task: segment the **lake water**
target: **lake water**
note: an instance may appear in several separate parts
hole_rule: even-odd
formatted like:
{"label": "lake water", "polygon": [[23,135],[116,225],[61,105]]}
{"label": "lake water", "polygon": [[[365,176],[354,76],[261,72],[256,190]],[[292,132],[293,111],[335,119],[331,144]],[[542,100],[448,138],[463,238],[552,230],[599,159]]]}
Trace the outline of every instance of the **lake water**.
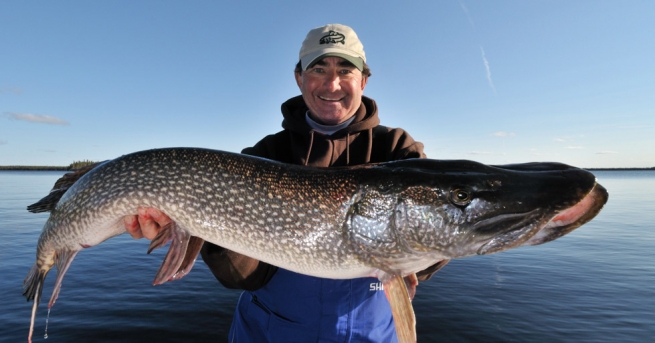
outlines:
{"label": "lake water", "polygon": [[[420,285],[414,302],[419,342],[651,342],[655,336],[655,171],[596,171],[596,177],[609,190],[610,200],[596,219],[563,238],[540,246],[521,248],[493,255],[479,256],[453,261],[430,280]],[[227,290],[220,286],[199,258],[191,274],[181,280],[154,287],[151,283],[165,253],[164,248],[146,255],[148,242],[123,235],[80,253],[72,264],[64,280],[60,296],[50,315],[48,329],[49,338],[44,340],[47,304],[56,272],[49,274],[38,313],[34,337],[34,342],[225,342],[233,310],[240,292]],[[48,214],[33,214],[26,211],[26,207],[46,195],[62,172],[38,172],[0,171],[0,342],[25,342],[28,334],[31,306],[22,295],[22,281],[34,262],[36,242]]]}

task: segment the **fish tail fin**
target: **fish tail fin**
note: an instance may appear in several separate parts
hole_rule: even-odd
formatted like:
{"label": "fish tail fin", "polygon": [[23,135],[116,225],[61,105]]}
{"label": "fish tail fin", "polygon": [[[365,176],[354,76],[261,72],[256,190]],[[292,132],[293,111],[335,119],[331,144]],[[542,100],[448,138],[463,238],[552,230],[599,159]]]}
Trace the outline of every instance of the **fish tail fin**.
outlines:
{"label": "fish tail fin", "polygon": [[32,267],[24,281],[23,288],[24,292],[23,295],[27,297],[27,301],[33,300],[30,328],[28,337],[28,341],[31,342],[33,332],[37,309],[41,298],[44,280],[49,270],[42,269],[41,270],[36,262],[33,267]]}
{"label": "fish tail fin", "polygon": [[[193,239],[191,249],[188,249],[192,236],[185,230],[179,227],[175,222],[172,222],[162,228],[159,233],[152,241],[149,248],[148,253],[155,249],[162,247],[169,241],[171,242],[169,249],[153,281],[153,285],[159,285],[169,281],[181,278],[191,269],[195,260],[195,256],[189,261],[186,255],[191,255],[194,249],[196,256],[200,249],[202,241],[201,239]],[[201,240],[199,245],[198,240]]]}
{"label": "fish tail fin", "polygon": [[[42,297],[43,285],[50,268],[42,268],[38,262],[33,265],[25,279],[23,285],[23,294],[28,301],[33,300],[30,329],[27,341],[31,342],[37,310]],[[63,278],[71,263],[78,251],[64,251],[55,253],[55,264],[57,268],[57,276],[52,294],[48,306],[50,309],[54,304],[60,291]]]}
{"label": "fish tail fin", "polygon": [[37,264],[35,263],[24,280],[23,285],[23,295],[26,297],[27,301],[33,300],[38,306],[41,296],[43,283],[48,272],[48,270],[41,270]]}

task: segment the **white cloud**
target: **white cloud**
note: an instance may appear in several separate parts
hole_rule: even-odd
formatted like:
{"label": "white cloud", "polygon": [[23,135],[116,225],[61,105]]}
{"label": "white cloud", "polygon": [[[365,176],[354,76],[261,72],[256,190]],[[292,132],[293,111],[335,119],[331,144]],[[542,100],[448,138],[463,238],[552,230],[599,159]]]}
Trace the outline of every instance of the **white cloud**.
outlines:
{"label": "white cloud", "polygon": [[32,114],[28,113],[17,113],[5,112],[6,115],[13,119],[18,120],[36,123],[41,123],[57,125],[70,125],[67,121],[54,117],[45,115]]}
{"label": "white cloud", "polygon": [[566,142],[566,139],[560,138],[554,138],[554,141],[559,142]]}
{"label": "white cloud", "polygon": [[469,155],[491,155],[495,154],[493,152],[479,151],[474,151],[466,153]]}
{"label": "white cloud", "polygon": [[565,148],[565,149],[574,150],[580,150],[585,148],[582,146],[568,146],[566,147]]}
{"label": "white cloud", "polygon": [[511,137],[515,136],[515,133],[509,133],[502,131],[498,131],[500,132],[497,132],[490,134],[491,136],[500,137]]}
{"label": "white cloud", "polygon": [[600,151],[596,152],[596,154],[618,154],[618,152],[614,151]]}
{"label": "white cloud", "polygon": [[19,88],[15,87],[0,87],[0,93],[12,93],[18,95],[20,95],[22,92],[23,91]]}

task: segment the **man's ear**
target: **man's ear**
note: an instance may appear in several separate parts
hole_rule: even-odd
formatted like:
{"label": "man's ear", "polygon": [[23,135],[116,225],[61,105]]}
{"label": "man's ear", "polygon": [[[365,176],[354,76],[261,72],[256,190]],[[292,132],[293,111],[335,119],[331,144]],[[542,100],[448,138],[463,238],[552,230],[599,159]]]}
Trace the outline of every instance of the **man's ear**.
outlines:
{"label": "man's ear", "polygon": [[294,77],[295,75],[296,82],[299,88],[302,88],[302,77],[301,73],[295,72],[294,73]]}

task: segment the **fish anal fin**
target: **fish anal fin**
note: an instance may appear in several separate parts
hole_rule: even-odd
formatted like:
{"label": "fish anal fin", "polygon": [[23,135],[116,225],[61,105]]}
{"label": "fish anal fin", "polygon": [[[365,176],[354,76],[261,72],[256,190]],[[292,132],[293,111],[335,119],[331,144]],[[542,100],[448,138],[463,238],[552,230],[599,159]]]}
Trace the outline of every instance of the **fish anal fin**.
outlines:
{"label": "fish anal fin", "polygon": [[166,241],[170,240],[170,244],[169,249],[157,273],[153,282],[153,285],[159,285],[171,280],[178,271],[183,263],[187,254],[186,252],[191,236],[187,231],[180,228],[173,221],[163,228],[158,235],[151,243],[149,251],[155,248],[165,245]]}
{"label": "fish anal fin", "polygon": [[66,251],[57,253],[55,259],[55,264],[57,268],[57,275],[51,297],[49,301],[48,308],[51,308],[57,300],[61,287],[63,279],[65,275],[73,260],[79,251],[79,250],[75,251]]}
{"label": "fish anal fin", "polygon": [[180,279],[189,273],[193,267],[200,251],[204,244],[204,240],[200,238],[195,236],[191,236],[187,247],[184,259],[182,263],[175,274],[171,278],[169,281]]}
{"label": "fish anal fin", "polygon": [[[398,341],[400,343],[405,343],[416,342],[416,321],[410,297],[406,283],[402,277],[398,275],[394,275],[384,283],[384,288],[385,294],[390,304],[396,330]],[[414,286],[414,293],[415,291],[415,284]]]}

